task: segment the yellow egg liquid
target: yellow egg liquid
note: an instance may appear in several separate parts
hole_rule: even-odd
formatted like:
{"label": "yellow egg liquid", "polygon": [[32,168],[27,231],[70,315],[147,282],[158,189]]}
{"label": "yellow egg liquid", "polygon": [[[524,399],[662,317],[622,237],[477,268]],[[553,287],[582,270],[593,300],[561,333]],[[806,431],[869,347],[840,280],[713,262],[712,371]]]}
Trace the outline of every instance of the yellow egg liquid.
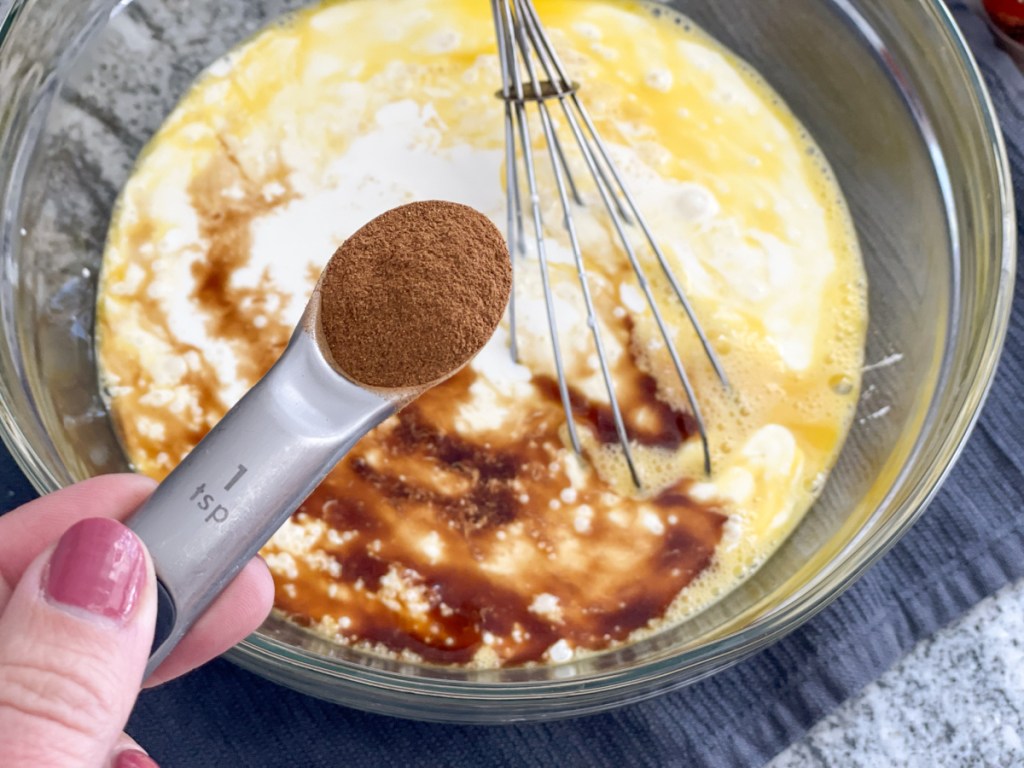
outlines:
{"label": "yellow egg liquid", "polygon": [[[797,119],[757,74],[694,25],[660,5],[606,0],[536,0],[540,17],[724,367],[730,387],[720,383],[638,227],[626,227],[707,423],[713,473],[706,477],[695,421],[658,328],[557,102],[548,103],[585,204],[571,206],[607,355],[642,483],[635,487],[616,437],[541,125],[533,105],[529,125],[558,331],[583,456],[572,453],[557,387],[528,192],[524,185],[524,253],[515,253],[518,362],[511,359],[509,319],[473,364],[364,438],[262,551],[276,578],[278,611],[328,638],[375,652],[434,663],[487,666],[561,662],[633,640],[691,616],[728,592],[757,568],[803,518],[838,455],[857,403],[866,323],[866,281],[850,216],[827,163]],[[163,478],[280,355],[324,264],[344,239],[371,217],[412,199],[447,199],[474,206],[506,228],[504,115],[492,17],[480,0],[343,0],[322,3],[274,24],[208,68],[151,140],[123,192],[109,233],[98,306],[100,367],[126,453],[139,472]]]}

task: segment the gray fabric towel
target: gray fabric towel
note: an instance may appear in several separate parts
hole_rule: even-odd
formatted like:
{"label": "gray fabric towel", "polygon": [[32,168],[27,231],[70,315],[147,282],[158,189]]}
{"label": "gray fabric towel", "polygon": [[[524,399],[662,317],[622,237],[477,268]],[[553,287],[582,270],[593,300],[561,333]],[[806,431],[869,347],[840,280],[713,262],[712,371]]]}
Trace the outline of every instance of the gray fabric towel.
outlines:
{"label": "gray fabric towel", "polygon": [[[225,662],[215,662],[183,679],[143,695],[128,729],[165,766],[247,766],[548,766],[759,766],[801,735],[807,728],[894,663],[910,647],[1007,582],[1024,576],[1024,410],[1019,405],[1019,387],[1024,378],[1024,283],[1019,279],[1005,356],[984,414],[956,469],[922,519],[891,552],[825,612],[766,651],[710,679],[681,691],[609,714],[573,721],[495,728],[440,726],[378,717],[327,704],[274,686]],[[1003,121],[1015,174],[1019,219],[1024,219],[1024,79],[1005,55],[993,49],[987,28],[961,2],[951,3],[976,49]],[[0,511],[30,497],[32,491],[0,448]]]}

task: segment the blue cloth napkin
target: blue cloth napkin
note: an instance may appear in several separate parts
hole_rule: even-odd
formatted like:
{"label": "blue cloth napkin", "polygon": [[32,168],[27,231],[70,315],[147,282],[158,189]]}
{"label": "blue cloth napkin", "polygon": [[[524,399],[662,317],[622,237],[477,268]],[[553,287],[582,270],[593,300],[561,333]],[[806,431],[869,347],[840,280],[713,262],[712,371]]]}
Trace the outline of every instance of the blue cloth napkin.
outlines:
{"label": "blue cloth napkin", "polygon": [[[611,713],[579,720],[489,728],[425,724],[370,715],[326,703],[283,689],[220,660],[178,681],[142,695],[127,730],[166,768],[181,766],[411,766],[760,766],[801,735],[814,723],[885,670],[916,643],[1001,586],[1024,575],[1024,412],[1019,403],[1019,385],[1024,379],[1024,280],[1019,278],[1006,351],[988,405],[956,469],[922,519],[893,550],[826,611],[764,652],[714,677],[686,689]],[[1005,55],[994,49],[987,28],[961,1],[951,3],[979,56],[1003,123],[1015,172],[1019,220],[1024,216],[1024,78]],[[0,446],[0,513],[35,495]]]}

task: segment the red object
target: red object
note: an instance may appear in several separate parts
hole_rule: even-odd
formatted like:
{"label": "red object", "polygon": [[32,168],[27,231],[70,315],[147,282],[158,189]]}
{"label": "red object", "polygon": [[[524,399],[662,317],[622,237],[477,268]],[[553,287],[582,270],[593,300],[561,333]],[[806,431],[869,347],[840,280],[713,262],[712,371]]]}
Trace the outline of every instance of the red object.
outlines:
{"label": "red object", "polygon": [[1008,35],[1019,42],[1024,42],[1024,0],[983,0],[985,7],[993,21]]}
{"label": "red object", "polygon": [[159,768],[156,762],[146,754],[138,750],[133,749],[120,753],[116,760],[114,766],[117,768]]}

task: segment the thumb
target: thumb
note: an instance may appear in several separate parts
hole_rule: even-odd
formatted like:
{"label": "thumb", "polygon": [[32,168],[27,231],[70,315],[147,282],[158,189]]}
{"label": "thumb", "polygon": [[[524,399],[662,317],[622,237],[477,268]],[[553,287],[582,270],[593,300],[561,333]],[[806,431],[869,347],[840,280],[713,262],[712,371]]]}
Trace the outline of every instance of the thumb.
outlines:
{"label": "thumb", "polygon": [[156,609],[153,569],[143,545],[131,530],[114,520],[94,517],[71,526],[54,547],[43,553],[27,568],[0,617],[0,744],[3,750],[3,764],[9,768],[50,765],[95,767],[106,764],[138,694],[153,635]]}

